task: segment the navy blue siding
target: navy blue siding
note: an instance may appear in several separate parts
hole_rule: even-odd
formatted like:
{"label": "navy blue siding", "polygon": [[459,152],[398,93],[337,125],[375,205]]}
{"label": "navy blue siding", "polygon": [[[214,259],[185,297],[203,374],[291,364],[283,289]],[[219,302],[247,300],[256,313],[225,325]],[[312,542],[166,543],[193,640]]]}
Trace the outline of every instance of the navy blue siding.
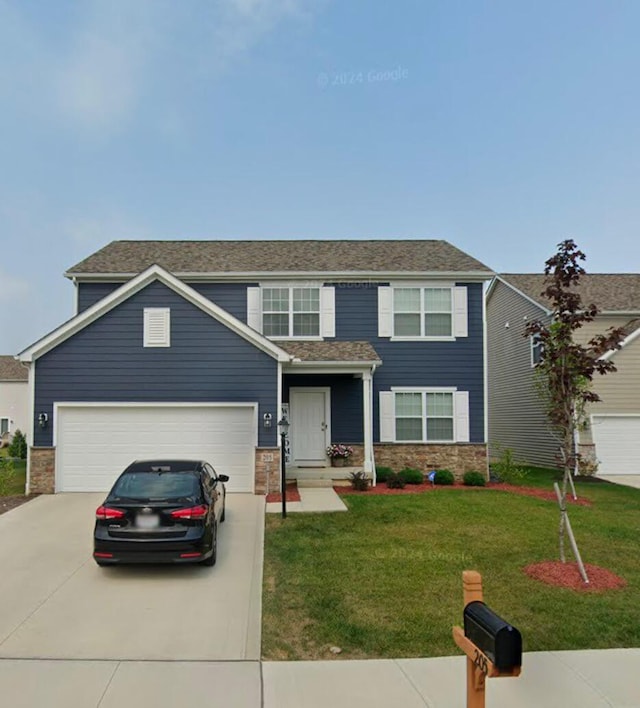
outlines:
{"label": "navy blue siding", "polygon": [[[277,415],[277,361],[215,320],[162,284],[155,282],[136,294],[37,360],[35,412],[48,412],[52,421],[53,403],[65,401],[134,402],[146,401],[223,402],[259,402],[259,421],[265,411]],[[171,346],[167,348],[143,348],[143,311],[144,307],[171,307]],[[259,445],[277,444],[275,428],[266,429],[259,424]],[[35,446],[52,445],[52,431],[50,426],[44,430],[36,428]]]}
{"label": "navy blue siding", "polygon": [[226,310],[232,315],[246,324],[247,318],[247,287],[252,286],[257,286],[257,283],[191,283],[190,286],[212,302]]}
{"label": "navy blue siding", "polygon": [[484,384],[483,361],[482,283],[458,283],[468,287],[468,337],[449,342],[393,342],[386,338],[378,338],[378,317],[377,284],[336,284],[336,340],[365,340],[371,342],[383,363],[374,375],[374,440],[379,441],[378,393],[382,390],[388,390],[393,386],[454,386],[470,392],[470,442],[484,443]]}
{"label": "navy blue siding", "polygon": [[363,388],[361,379],[356,379],[351,375],[304,375],[293,374],[284,376],[283,387],[283,402],[289,402],[289,387],[330,387],[331,421],[331,436],[333,442],[348,443],[363,443]]}
{"label": "navy blue siding", "polygon": [[77,296],[78,298],[78,314],[87,309],[100,300],[108,295],[124,283],[79,283]]}

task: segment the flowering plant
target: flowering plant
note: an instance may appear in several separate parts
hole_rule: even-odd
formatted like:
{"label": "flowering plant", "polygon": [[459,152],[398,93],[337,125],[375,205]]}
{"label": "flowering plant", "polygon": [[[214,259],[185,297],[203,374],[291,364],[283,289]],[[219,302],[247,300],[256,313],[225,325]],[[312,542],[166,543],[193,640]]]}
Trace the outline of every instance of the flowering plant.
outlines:
{"label": "flowering plant", "polygon": [[353,454],[353,447],[341,444],[332,444],[326,449],[327,455],[331,458],[342,458],[346,459]]}

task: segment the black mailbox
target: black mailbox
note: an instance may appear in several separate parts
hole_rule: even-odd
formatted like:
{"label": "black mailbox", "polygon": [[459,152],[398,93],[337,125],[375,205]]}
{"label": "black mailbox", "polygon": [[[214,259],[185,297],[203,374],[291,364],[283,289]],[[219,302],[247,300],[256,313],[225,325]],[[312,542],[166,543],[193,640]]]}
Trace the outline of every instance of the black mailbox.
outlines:
{"label": "black mailbox", "polygon": [[481,601],[474,601],[467,604],[464,610],[464,634],[469,639],[488,657],[499,670],[506,671],[522,665],[522,639],[519,631],[501,618]]}

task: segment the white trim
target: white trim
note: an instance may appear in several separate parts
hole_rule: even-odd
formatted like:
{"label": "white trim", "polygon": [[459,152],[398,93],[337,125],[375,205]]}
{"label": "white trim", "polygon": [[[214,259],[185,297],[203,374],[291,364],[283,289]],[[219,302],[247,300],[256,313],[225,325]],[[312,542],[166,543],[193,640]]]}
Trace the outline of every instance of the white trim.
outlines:
{"label": "white trim", "polygon": [[389,338],[391,342],[395,341],[414,342],[439,342],[456,341],[456,337],[452,336],[445,336],[441,337],[427,336],[423,337],[415,336],[393,336]]}
{"label": "white trim", "polygon": [[267,339],[220,307],[203,296],[158,265],[153,265],[128,282],[81,313],[36,342],[30,347],[21,352],[18,356],[21,361],[30,362],[46,353],[138,292],[154,281],[159,281],[191,303],[263,351],[279,361],[290,361],[290,355]]}
{"label": "white trim", "polygon": [[[301,340],[308,341],[323,341],[323,294],[324,286],[310,284],[306,283],[275,284],[268,283],[260,286],[260,296],[259,303],[260,309],[261,333],[270,340],[293,341]],[[313,311],[299,312],[294,311],[294,298],[293,289],[304,290],[318,290],[318,335],[293,335],[295,314],[317,314]],[[264,304],[264,290],[280,289],[288,291],[288,308],[286,312],[288,324],[288,335],[264,335],[265,326],[264,321],[265,314],[283,315],[286,311],[265,311]],[[329,336],[335,336],[335,331],[334,334]]]}
{"label": "white trim", "polygon": [[11,427],[12,419],[8,416],[0,416],[0,435],[1,433],[1,425],[2,421],[6,420],[7,422],[7,431],[5,432],[10,433],[11,431]]}
{"label": "white trim", "polygon": [[[55,493],[59,491],[58,478],[59,467],[58,462],[59,440],[58,441],[59,429],[58,423],[60,410],[68,408],[188,408],[253,408],[254,435],[253,446],[257,449],[259,440],[259,402],[253,402],[155,402],[101,402],[97,401],[87,402],[74,402],[65,401],[53,403],[52,441],[54,446],[55,464],[56,472],[54,482]],[[252,479],[253,491],[255,491],[255,453],[252,471]]]}
{"label": "white trim", "polygon": [[488,325],[486,308],[487,302],[483,295],[482,302],[483,346],[483,414],[484,418],[483,425],[484,444],[488,444],[489,436],[489,384],[488,380],[489,376],[488,367]]}
{"label": "white trim", "polygon": [[[297,386],[290,386],[289,391],[289,420],[292,427],[294,423],[295,408],[292,404],[292,397],[294,393],[321,392],[325,394],[325,440],[324,448],[328,447],[331,443],[331,387]],[[291,459],[293,465],[296,461],[295,455],[296,451],[292,448]]]}
{"label": "white trim", "polygon": [[318,361],[305,362],[293,361],[295,362],[283,365],[283,370],[285,374],[320,374],[327,373],[334,374],[338,373],[351,374],[362,374],[370,371],[382,363],[378,361],[368,362],[316,362]]}
{"label": "white trim", "polygon": [[454,281],[429,280],[421,279],[419,280],[396,281],[398,282],[391,281],[388,285],[392,288],[402,288],[406,289],[417,288],[422,288],[452,289],[456,286]]}
{"label": "white trim", "polygon": [[[460,391],[455,387],[426,387],[422,386],[414,387],[400,386],[402,387],[390,387],[390,391],[393,395],[393,438],[390,442],[398,444],[454,444],[467,441],[459,440],[458,429],[458,422],[459,418],[457,408],[458,403],[457,398],[457,394],[462,393],[468,395],[468,391]],[[422,404],[423,438],[420,440],[397,440],[396,435],[396,422],[395,393],[420,393],[422,396]],[[426,426],[425,422],[427,419],[425,406],[426,400],[424,395],[430,393],[448,393],[452,395],[452,404],[453,412],[451,417],[453,425],[453,438],[450,440],[430,440],[426,439]],[[469,416],[469,412],[467,407],[467,420]]]}
{"label": "white trim", "polygon": [[636,338],[640,337],[640,327],[636,329],[622,341],[619,349],[610,350],[600,357],[600,360],[606,361],[610,359],[619,351],[635,340]]}
{"label": "white trim", "polygon": [[[194,282],[243,282],[280,281],[293,282],[317,280],[323,282],[363,282],[368,281],[385,283],[393,280],[408,281],[427,278],[433,280],[445,279],[463,282],[489,282],[496,274],[492,271],[445,271],[441,272],[421,271],[295,271],[288,272],[276,271],[272,272],[258,271],[209,272],[177,271],[173,274],[182,280]],[[66,271],[63,276],[88,282],[95,281],[126,281],[136,276],[135,272],[73,273]]]}
{"label": "white trim", "polygon": [[22,364],[28,366],[28,401],[27,414],[29,417],[29,422],[27,430],[27,460],[25,486],[25,494],[30,494],[31,462],[31,449],[35,444],[35,364]]}
{"label": "white trim", "polygon": [[282,362],[278,361],[277,364],[277,406],[276,419],[271,421],[276,433],[276,442],[278,442],[278,423],[281,417],[283,398],[283,367]]}
{"label": "white trim", "polygon": [[365,475],[372,476],[373,470],[373,447],[372,404],[372,376],[371,372],[365,372],[362,377],[363,415],[364,471]]}
{"label": "white trim", "polygon": [[[390,288],[390,326],[391,330],[390,341],[418,341],[422,342],[455,341],[457,337],[466,337],[458,323],[461,316],[456,313],[460,298],[456,294],[457,290],[464,289],[465,293],[464,305],[465,325],[465,332],[468,327],[467,321],[468,317],[466,312],[467,286],[456,287],[453,283],[445,282],[441,283],[425,281],[413,282],[409,281],[405,283],[391,283]],[[424,333],[426,326],[424,318],[430,314],[450,314],[451,331],[449,335],[438,336],[422,334],[402,335],[395,335],[395,315],[409,314],[419,315],[420,331]],[[450,294],[451,305],[449,313],[437,312],[430,313],[425,311],[425,296],[424,291],[427,289],[449,290]],[[405,312],[396,312],[395,303],[396,289],[411,289],[420,291],[420,300],[419,311]],[[379,337],[381,327],[380,312],[379,314]],[[456,335],[457,328],[462,332]]]}
{"label": "white trim", "polygon": [[534,352],[537,346],[541,347],[542,343],[541,339],[538,340],[537,344],[534,344],[534,339],[537,335],[529,335],[530,353],[530,368],[535,368],[539,362],[535,362],[534,357]]}

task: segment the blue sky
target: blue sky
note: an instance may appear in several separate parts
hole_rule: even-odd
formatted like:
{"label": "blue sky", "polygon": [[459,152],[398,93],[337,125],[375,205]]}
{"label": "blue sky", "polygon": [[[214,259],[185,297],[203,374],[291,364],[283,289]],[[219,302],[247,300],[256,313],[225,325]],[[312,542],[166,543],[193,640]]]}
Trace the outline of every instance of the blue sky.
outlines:
{"label": "blue sky", "polygon": [[506,1],[261,0],[0,0],[0,353],[16,353],[73,314],[73,286],[61,275],[70,266],[114,239],[319,238],[444,238],[498,271],[540,271],[558,242],[571,236],[587,254],[586,269],[593,272],[638,272],[640,260],[640,94],[638,90],[640,2],[618,0]]}

